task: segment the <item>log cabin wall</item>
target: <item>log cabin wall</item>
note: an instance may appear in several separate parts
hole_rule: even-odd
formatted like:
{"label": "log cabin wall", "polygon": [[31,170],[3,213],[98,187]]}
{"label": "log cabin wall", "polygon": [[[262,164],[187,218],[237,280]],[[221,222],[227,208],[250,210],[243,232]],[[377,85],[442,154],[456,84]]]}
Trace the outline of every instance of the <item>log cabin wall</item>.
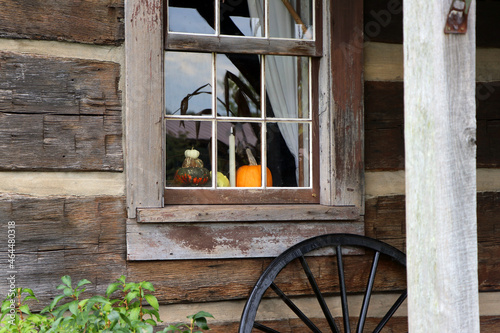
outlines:
{"label": "log cabin wall", "polygon": [[[402,0],[366,0],[364,6],[365,48],[365,165],[367,188],[365,226],[366,235],[382,240],[404,251],[405,245],[404,147],[403,45],[402,14]],[[500,280],[499,260],[500,220],[500,160],[499,156],[500,132],[500,30],[494,27],[500,16],[500,1],[484,0],[476,0],[477,11],[476,94],[477,112],[477,195],[478,253],[481,320],[481,330],[487,332],[500,332],[500,319],[498,312],[489,317],[488,309],[492,303],[488,300],[495,299],[498,305]]]}
{"label": "log cabin wall", "polygon": [[[7,223],[14,220],[16,227],[16,255],[14,265],[17,287],[32,287],[44,305],[56,294],[55,288],[63,275],[69,274],[76,280],[86,278],[92,281],[91,293],[103,293],[107,284],[126,272],[125,249],[125,231],[124,176],[121,80],[123,63],[123,1],[88,0],[84,1],[22,1],[0,0],[0,221],[3,235],[7,237]],[[7,273],[7,246],[1,246],[0,254],[3,281]],[[3,299],[7,294],[6,283],[2,283],[0,290]],[[7,245],[6,237],[0,244]]]}
{"label": "log cabin wall", "polygon": [[[200,309],[213,313],[220,322],[212,326],[217,331],[234,331],[245,297],[270,259],[247,259],[133,262],[126,261],[126,221],[122,104],[124,52],[123,41],[123,0],[102,0],[70,1],[0,0],[0,140],[0,215],[2,244],[6,244],[8,221],[16,222],[16,285],[32,287],[43,305],[58,293],[55,289],[63,275],[71,275],[74,281],[85,278],[93,282],[88,293],[103,293],[107,285],[123,274],[131,281],[149,280],[155,285],[157,297],[164,306],[166,320],[176,320]],[[403,112],[402,3],[398,0],[365,0],[365,139],[366,191],[365,233],[404,250],[405,242]],[[477,126],[479,277],[483,331],[495,332],[500,325],[500,314],[493,311],[500,298],[500,183],[500,35],[495,27],[500,11],[500,1],[477,0]],[[401,288],[402,282],[398,276],[388,278],[384,289],[389,291]],[[328,262],[321,258],[315,258],[312,266],[327,272]],[[0,248],[0,264],[7,268],[7,246]],[[290,285],[290,292],[302,297],[301,282]],[[7,284],[0,283],[0,295],[7,295]],[[394,330],[404,324],[404,318],[393,323]],[[1,278],[5,280],[6,269],[2,269]]]}

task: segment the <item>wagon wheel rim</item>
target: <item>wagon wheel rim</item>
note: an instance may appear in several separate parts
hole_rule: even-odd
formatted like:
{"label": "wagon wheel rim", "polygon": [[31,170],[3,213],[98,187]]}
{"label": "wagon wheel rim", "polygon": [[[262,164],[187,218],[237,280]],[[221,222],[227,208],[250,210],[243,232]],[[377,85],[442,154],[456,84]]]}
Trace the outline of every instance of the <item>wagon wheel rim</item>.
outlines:
{"label": "wagon wheel rim", "polygon": [[[337,261],[337,270],[339,277],[340,296],[342,309],[342,317],[344,328],[344,333],[351,333],[351,326],[349,320],[349,310],[347,302],[347,290],[345,281],[342,250],[344,246],[351,246],[369,249],[374,251],[371,267],[355,333],[362,333],[366,320],[379,260],[381,254],[390,258],[406,268],[406,255],[399,250],[383,242],[364,236],[348,234],[329,234],[310,238],[291,247],[276,258],[271,263],[263,272],[253,288],[242,313],[239,333],[250,333],[253,327],[259,331],[273,333],[280,332],[255,321],[256,314],[261,300],[264,294],[270,287],[280,298],[312,332],[322,332],[297,306],[293,301],[284,294],[274,282],[281,270],[293,260],[298,259],[306,275],[331,331],[337,333],[341,332],[332,315],[305,258],[305,254],[317,249],[330,247],[335,249]],[[378,323],[373,331],[379,333],[407,297],[407,290],[404,290]]]}

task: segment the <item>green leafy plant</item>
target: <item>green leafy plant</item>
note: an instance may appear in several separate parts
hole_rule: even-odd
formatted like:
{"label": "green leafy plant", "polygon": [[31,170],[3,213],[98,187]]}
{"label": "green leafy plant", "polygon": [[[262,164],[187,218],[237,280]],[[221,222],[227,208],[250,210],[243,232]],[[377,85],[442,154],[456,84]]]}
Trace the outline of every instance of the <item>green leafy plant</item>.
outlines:
{"label": "green leafy plant", "polygon": [[[48,333],[76,333],[113,332],[152,333],[155,326],[162,322],[159,315],[159,302],[153,294],[154,288],[151,282],[127,283],[125,277],[121,276],[116,282],[109,285],[104,296],[97,295],[90,298],[81,298],[82,293],[91,282],[85,279],[81,280],[74,287],[69,276],[61,277],[62,284],[57,287],[62,293],[54,298],[52,302],[39,313],[30,313],[29,302],[38,301],[31,289],[23,288],[17,288],[10,293],[6,299],[2,302],[0,322],[0,333],[29,333],[33,332]],[[166,327],[161,332],[177,331],[184,332],[200,332],[193,329],[209,330],[206,317],[213,317],[208,313],[203,311],[188,317],[191,323],[183,323]],[[116,292],[120,292],[121,298],[112,299],[111,296]]]}
{"label": "green leafy plant", "polygon": [[17,288],[11,291],[6,299],[2,302],[1,311],[2,315],[0,318],[0,333],[8,332],[15,333],[28,332],[26,333],[37,332],[48,332],[47,327],[50,327],[53,321],[51,318],[38,314],[31,313],[27,301],[34,300],[38,301],[31,289],[25,288]]}
{"label": "green leafy plant", "polygon": [[194,329],[198,328],[204,330],[209,330],[207,323],[207,317],[214,318],[210,313],[201,311],[193,315],[187,316],[188,319],[190,319],[190,324],[182,323],[175,325],[170,325],[163,331],[166,332],[173,331],[177,332],[188,333],[202,333],[202,331],[196,330]]}

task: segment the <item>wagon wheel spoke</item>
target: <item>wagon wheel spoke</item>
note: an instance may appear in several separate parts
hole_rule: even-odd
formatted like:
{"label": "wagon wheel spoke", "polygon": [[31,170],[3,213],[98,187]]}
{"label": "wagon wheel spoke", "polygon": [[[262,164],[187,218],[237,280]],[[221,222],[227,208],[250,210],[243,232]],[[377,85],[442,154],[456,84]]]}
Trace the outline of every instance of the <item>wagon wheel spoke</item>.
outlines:
{"label": "wagon wheel spoke", "polygon": [[[344,333],[351,333],[349,329],[354,329],[349,320],[350,314],[347,301],[349,293],[348,282],[346,278],[345,265],[348,257],[343,258],[342,249],[347,246],[369,250],[369,253],[374,253],[371,262],[366,264],[371,266],[355,332],[359,333],[363,331],[367,318],[370,301],[374,288],[376,273],[381,255],[389,257],[402,267],[406,267],[406,257],[404,253],[390,245],[369,237],[350,234],[328,234],[310,238],[294,245],[275,258],[263,272],[255,284],[245,305],[241,319],[239,333],[250,333],[253,329],[273,333],[278,332],[277,330],[255,322],[257,311],[265,293],[271,288],[281,299],[310,330],[314,332],[320,332],[319,328],[273,283],[281,271],[295,260],[299,260],[319,303],[323,310],[324,318],[331,325],[329,331],[340,333],[340,322],[336,323],[326,304],[325,299],[321,293],[318,282],[312,273],[308,264],[311,259],[304,257],[308,253],[323,248],[332,248],[336,250],[337,270],[339,281],[339,290],[342,306]],[[373,332],[379,333],[407,297],[407,291],[405,290],[381,319]],[[356,267],[355,270],[362,270],[362,267]],[[352,291],[356,292],[358,288],[354,287]],[[297,266],[293,265],[293,269],[297,269]],[[336,265],[332,262],[332,266]]]}
{"label": "wagon wheel spoke", "polygon": [[278,288],[274,282],[269,285],[272,289],[285,303],[313,332],[317,333],[321,333],[321,332],[311,320],[293,303],[293,301],[284,294],[279,287]]}
{"label": "wagon wheel spoke", "polygon": [[259,323],[255,322],[253,326],[255,328],[263,332],[270,333],[280,333],[280,332],[266,326]]}
{"label": "wagon wheel spoke", "polygon": [[346,289],[344,272],[342,254],[340,245],[337,245],[336,249],[337,263],[337,269],[339,277],[339,285],[341,294],[342,316],[343,314],[344,332],[349,333],[352,331],[350,329],[349,314]]}
{"label": "wagon wheel spoke", "polygon": [[378,333],[382,330],[385,325],[397,310],[402,303],[403,303],[407,296],[407,290],[404,290],[404,291],[392,306],[379,323],[373,332],[374,333]]}
{"label": "wagon wheel spoke", "polygon": [[373,258],[372,265],[366,290],[363,300],[361,311],[357,328],[357,333],[362,333],[366,319],[367,314],[373,286],[375,278],[378,262],[380,256],[380,252],[376,251]]}
{"label": "wagon wheel spoke", "polygon": [[330,311],[320,290],[315,278],[310,269],[310,268],[305,259],[304,256],[300,256],[299,258],[303,268],[314,292],[324,314],[327,320],[332,331],[336,333],[340,333],[339,329],[335,323]]}

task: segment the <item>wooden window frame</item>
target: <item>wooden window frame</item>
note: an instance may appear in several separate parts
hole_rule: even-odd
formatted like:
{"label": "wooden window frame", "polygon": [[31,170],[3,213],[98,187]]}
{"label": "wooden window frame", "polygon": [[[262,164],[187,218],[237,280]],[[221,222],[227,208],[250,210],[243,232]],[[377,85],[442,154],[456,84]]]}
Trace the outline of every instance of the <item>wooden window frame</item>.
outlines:
{"label": "wooden window frame", "polygon": [[[312,110],[311,119],[304,119],[302,123],[311,123],[311,155],[314,161],[311,168],[313,177],[311,185],[306,187],[282,188],[273,187],[269,189],[252,188],[251,190],[236,188],[217,189],[204,187],[198,188],[166,187],[164,194],[164,206],[181,205],[218,205],[227,205],[276,204],[318,204],[320,199],[319,190],[319,143],[318,131],[314,130],[318,128],[318,75],[322,44],[322,19],[321,0],[315,0],[313,13],[316,24],[314,28],[314,39],[287,39],[224,35],[211,35],[168,31],[168,15],[164,12],[164,45],[165,51],[190,51],[202,53],[230,54],[249,54],[261,56],[277,55],[288,56],[307,57],[310,62],[309,68],[311,72],[310,83],[312,87],[309,102]],[[274,117],[249,118],[247,121],[262,124],[273,123]],[[171,118],[177,121],[181,118],[166,115],[166,122]],[[206,121],[210,118],[205,115],[198,119]],[[224,122],[228,118],[220,118],[215,122]],[[192,116],[187,116],[184,121],[192,121]],[[242,118],[236,117],[234,121],[242,121]],[[164,0],[164,5],[168,1]],[[145,216],[149,214],[141,214]]]}
{"label": "wooden window frame", "polygon": [[[311,226],[315,222],[332,224],[331,230],[336,231],[334,222],[349,222],[349,228],[338,228],[339,231],[363,232],[364,198],[363,127],[363,33],[363,0],[323,0],[323,35],[322,56],[319,65],[319,82],[318,101],[319,119],[320,183],[319,204],[260,205],[204,205],[202,209],[196,210],[177,205],[164,207],[164,168],[163,109],[164,101],[163,78],[163,59],[164,41],[162,0],[125,0],[125,74],[125,145],[127,210],[129,219],[127,226],[129,260],[164,259],[169,255],[152,256],[137,254],[134,236],[156,232],[170,223],[227,223],[231,222],[294,223]],[[229,214],[228,210],[239,214]]]}

